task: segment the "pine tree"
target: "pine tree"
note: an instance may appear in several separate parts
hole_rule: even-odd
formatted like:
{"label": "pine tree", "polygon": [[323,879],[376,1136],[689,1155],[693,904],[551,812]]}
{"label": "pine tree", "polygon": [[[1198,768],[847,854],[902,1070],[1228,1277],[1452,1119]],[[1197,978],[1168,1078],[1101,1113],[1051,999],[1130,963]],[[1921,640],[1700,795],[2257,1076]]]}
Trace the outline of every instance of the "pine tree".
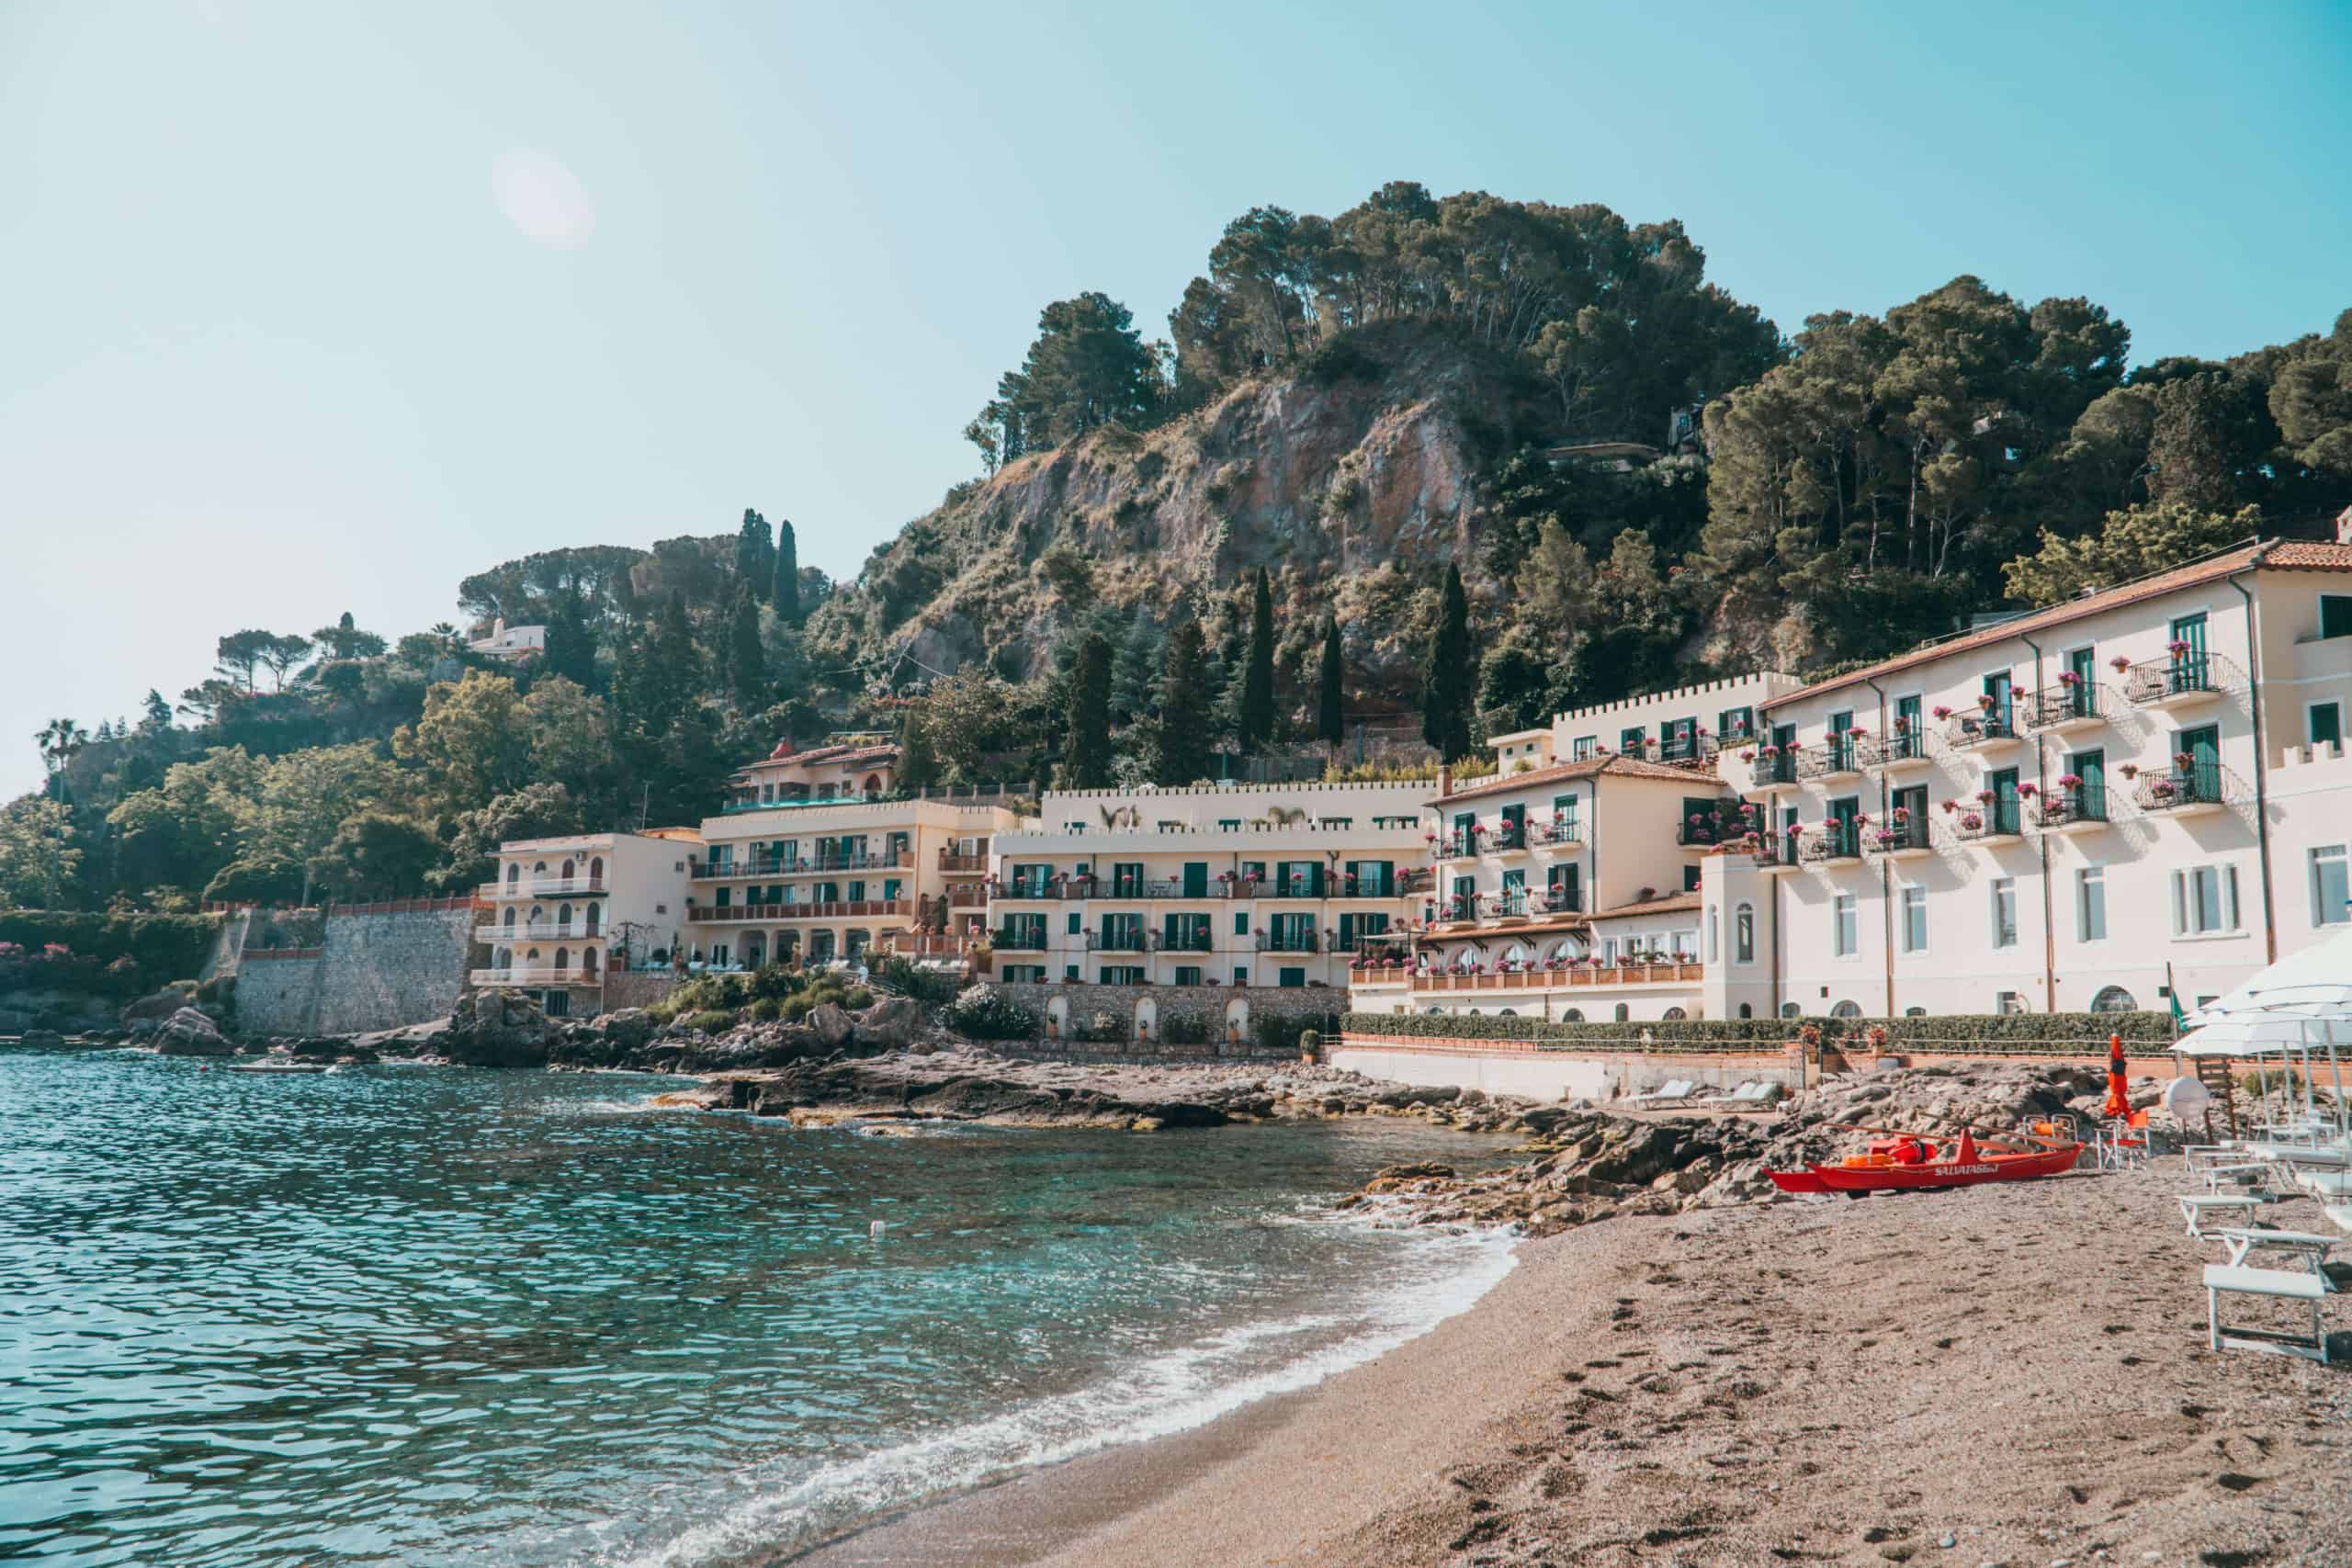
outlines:
{"label": "pine tree", "polygon": [[1423,736],[1444,761],[1453,761],[1468,755],[1472,747],[1469,724],[1476,662],[1470,639],[1466,597],[1457,565],[1449,564],[1443,583],[1439,621],[1423,671]]}
{"label": "pine tree", "polygon": [[595,689],[595,641],[586,621],[584,606],[576,584],[568,581],[557,597],[547,627],[544,664],[548,671],[573,681],[586,690]]}
{"label": "pine tree", "polygon": [[1256,579],[1242,691],[1238,712],[1238,739],[1244,751],[1253,751],[1273,736],[1275,715],[1273,608],[1270,577],[1261,566]]}
{"label": "pine tree", "polygon": [[738,581],[748,588],[756,600],[767,598],[772,592],[775,570],[775,549],[768,523],[756,510],[746,509],[740,531],[736,553],[736,571]]}
{"label": "pine tree", "polygon": [[730,617],[729,642],[729,675],[730,686],[742,708],[753,709],[763,703],[767,687],[767,675],[760,629],[759,602],[747,582],[738,589]]}
{"label": "pine tree", "polygon": [[1100,630],[1090,629],[1079,641],[1068,686],[1063,766],[1063,788],[1096,789],[1108,787],[1113,783],[1110,725],[1112,653],[1108,640]]}
{"label": "pine tree", "polygon": [[1208,775],[1211,719],[1204,684],[1204,641],[1198,621],[1187,615],[1169,635],[1159,714],[1154,731],[1154,771],[1156,781],[1164,785],[1182,785]]}
{"label": "pine tree", "polygon": [[1345,652],[1335,614],[1328,618],[1323,642],[1318,684],[1317,735],[1328,745],[1337,749],[1344,740],[1343,690]]}
{"label": "pine tree", "polygon": [[1114,722],[1125,727],[1148,718],[1158,705],[1157,685],[1164,652],[1162,636],[1151,623],[1145,606],[1138,605],[1124,634],[1112,668],[1109,689],[1110,707]]}
{"label": "pine tree", "polygon": [[799,591],[799,569],[797,555],[797,538],[793,524],[786,518],[776,525],[773,553],[774,568],[771,601],[780,619],[787,626],[798,626],[804,617]]}

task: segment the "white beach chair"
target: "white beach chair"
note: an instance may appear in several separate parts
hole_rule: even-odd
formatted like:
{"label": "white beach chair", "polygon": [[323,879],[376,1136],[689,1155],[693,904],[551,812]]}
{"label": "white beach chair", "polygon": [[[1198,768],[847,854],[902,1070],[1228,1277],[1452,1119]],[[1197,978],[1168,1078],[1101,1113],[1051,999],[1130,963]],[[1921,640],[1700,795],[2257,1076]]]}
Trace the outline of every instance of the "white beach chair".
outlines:
{"label": "white beach chair", "polygon": [[2267,1194],[2246,1193],[2224,1194],[2176,1194],[2186,1223],[2186,1234],[2195,1238],[2205,1235],[2202,1225],[2208,1217],[2224,1217],[2234,1215],[2249,1225],[2259,1209],[2270,1200]]}
{"label": "white beach chair", "polygon": [[[2280,1269],[2227,1265],[2206,1265],[2203,1280],[2209,1295],[2209,1348],[2245,1348],[2293,1355],[2328,1364],[2329,1353],[2321,1304],[2332,1288],[2325,1274],[2313,1270]],[[2312,1329],[2309,1337],[2267,1330],[2225,1327],[2219,1323],[2218,1302],[2222,1294],[2251,1295],[2310,1304]]]}
{"label": "white beach chair", "polygon": [[1658,1089],[1631,1097],[1631,1104],[1654,1104],[1688,1100],[1695,1091],[1696,1086],[1692,1080],[1669,1080]]}

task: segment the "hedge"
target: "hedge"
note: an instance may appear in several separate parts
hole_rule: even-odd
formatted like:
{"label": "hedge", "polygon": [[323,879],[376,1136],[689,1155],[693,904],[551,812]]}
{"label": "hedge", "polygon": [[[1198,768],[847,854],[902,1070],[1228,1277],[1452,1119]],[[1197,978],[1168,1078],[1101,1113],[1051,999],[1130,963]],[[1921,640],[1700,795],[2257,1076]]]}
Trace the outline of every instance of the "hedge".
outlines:
{"label": "hedge", "polygon": [[0,911],[0,942],[15,943],[34,953],[51,942],[63,945],[78,956],[93,958],[102,964],[126,955],[137,963],[148,986],[158,986],[174,979],[194,977],[203,966],[220,930],[221,917],[210,915],[129,914],[42,910]]}
{"label": "hedge", "polygon": [[1342,1023],[1347,1033],[1468,1041],[1502,1040],[1531,1043],[1546,1049],[1695,1049],[1778,1048],[1794,1040],[1800,1028],[1811,1024],[1827,1047],[1858,1051],[1868,1048],[1867,1032],[1874,1026],[1885,1029],[1889,1051],[1938,1052],[1975,1048],[2071,1054],[2104,1049],[2109,1034],[2120,1034],[2128,1044],[2169,1049],[2175,1032],[2168,1013],[2142,1011],[2127,1013],[1964,1014],[1883,1019],[1814,1017],[1796,1019],[1703,1020],[1564,1022],[1521,1016],[1349,1013]]}

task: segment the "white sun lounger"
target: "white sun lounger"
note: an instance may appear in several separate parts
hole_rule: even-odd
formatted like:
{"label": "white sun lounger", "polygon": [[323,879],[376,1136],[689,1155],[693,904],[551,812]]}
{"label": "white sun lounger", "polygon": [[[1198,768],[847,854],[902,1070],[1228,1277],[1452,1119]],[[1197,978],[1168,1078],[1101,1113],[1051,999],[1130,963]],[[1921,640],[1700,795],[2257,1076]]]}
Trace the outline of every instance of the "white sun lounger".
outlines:
{"label": "white sun lounger", "polygon": [[2253,1251],[2286,1251],[2305,1263],[2312,1273],[2322,1273],[2329,1253],[2343,1241],[2341,1237],[2294,1231],[2231,1227],[2212,1233],[2224,1242],[2227,1264],[2233,1267],[2244,1266]]}
{"label": "white sun lounger", "polygon": [[[2247,1348],[2298,1356],[2327,1364],[2329,1358],[2321,1304],[2331,1289],[2325,1276],[2314,1271],[2265,1269],[2228,1265],[2207,1265],[2203,1280],[2209,1295],[2209,1348],[2217,1351],[2226,1348]],[[2225,1327],[2219,1323],[2218,1301],[2223,1293],[2251,1295],[2311,1304],[2312,1334],[2308,1337],[2274,1331]]]}
{"label": "white sun lounger", "polygon": [[1713,1097],[1699,1102],[1703,1106],[1713,1108],[1738,1109],[1769,1106],[1777,1097],[1779,1087],[1764,1079],[1741,1084],[1732,1094]]}
{"label": "white sun lounger", "polygon": [[2257,1210],[2270,1200],[2267,1195],[2249,1193],[2222,1195],[2224,1194],[2177,1194],[2177,1198],[2186,1223],[2186,1234],[2193,1237],[2202,1236],[2205,1233],[2201,1227],[2207,1218],[2235,1214],[2250,1224]]}
{"label": "white sun lounger", "polygon": [[1671,1080],[1658,1089],[1634,1096],[1630,1101],[1636,1104],[1654,1103],[1688,1100],[1695,1091],[1696,1084],[1690,1080]]}

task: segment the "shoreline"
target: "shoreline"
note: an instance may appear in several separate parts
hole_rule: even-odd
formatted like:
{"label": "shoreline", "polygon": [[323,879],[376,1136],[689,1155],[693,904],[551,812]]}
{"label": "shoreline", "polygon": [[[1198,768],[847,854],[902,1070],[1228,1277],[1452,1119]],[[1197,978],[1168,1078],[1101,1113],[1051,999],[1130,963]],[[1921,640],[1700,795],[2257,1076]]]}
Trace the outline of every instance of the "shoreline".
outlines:
{"label": "shoreline", "polygon": [[2199,1267],[2215,1249],[2181,1235],[2169,1196],[2178,1173],[2147,1170],[1860,1203],[1818,1200],[1619,1219],[1518,1244],[1515,1267],[1469,1307],[1370,1361],[1182,1433],[1104,1450],[883,1517],[817,1547],[740,1561],[820,1568],[1139,1568],[1173,1562],[1303,1568],[1666,1562],[1774,1565],[1786,1562],[2199,1562],[2209,1549],[2244,1564],[2340,1562],[2352,1556],[2352,1504],[2341,1483],[2352,1446],[2352,1383],[2342,1370],[2275,1357],[2208,1353]]}

